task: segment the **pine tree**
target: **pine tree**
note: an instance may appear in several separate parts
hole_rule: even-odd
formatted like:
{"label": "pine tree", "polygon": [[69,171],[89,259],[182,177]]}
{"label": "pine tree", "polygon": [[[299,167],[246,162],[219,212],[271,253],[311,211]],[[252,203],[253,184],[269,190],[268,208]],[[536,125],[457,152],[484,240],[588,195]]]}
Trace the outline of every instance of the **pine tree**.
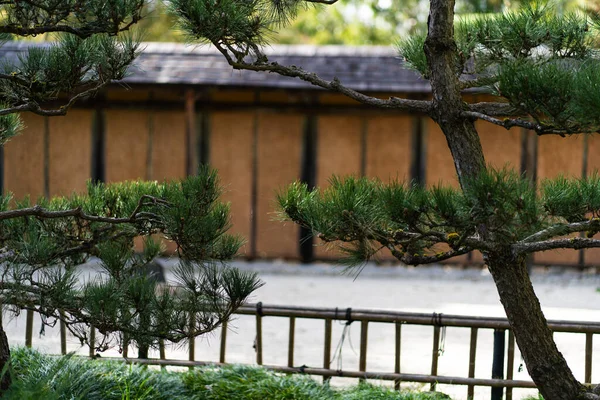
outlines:
{"label": "pine tree", "polygon": [[[228,205],[220,202],[221,187],[215,171],[202,167],[198,174],[176,182],[129,182],[113,184],[90,183],[85,194],[36,200],[35,204],[28,199],[13,199],[9,193],[0,197],[0,308],[17,314],[24,309],[41,314],[43,326],[52,326],[58,322],[82,341],[102,351],[113,345],[123,347],[131,343],[137,344],[142,356],[161,339],[179,343],[211,331],[227,319],[261,283],[253,273],[245,273],[233,268],[222,268],[224,262],[235,255],[242,243],[242,238],[226,234],[230,225]],[[17,134],[21,126],[18,112],[31,112],[45,116],[63,115],[76,100],[93,94],[111,82],[123,78],[138,53],[138,43],[133,35],[123,33],[140,20],[144,0],[16,0],[0,3],[0,32],[5,40],[48,33],[58,34],[57,40],[50,45],[30,47],[15,60],[4,60],[0,68],[0,145]],[[173,271],[176,281],[164,286],[146,272],[149,264],[161,251],[161,239],[176,243],[179,262]],[[10,353],[7,337],[0,320],[0,393],[10,385],[9,363]],[[89,279],[79,276],[77,266],[94,256],[99,274]],[[141,255],[134,252],[134,239],[144,238],[144,250]],[[89,334],[91,326],[103,335],[93,343]]]}
{"label": "pine tree", "polygon": [[[387,249],[400,261],[413,265],[438,262],[476,250],[481,251],[497,287],[502,303],[529,372],[546,400],[568,400],[599,397],[576,380],[555,343],[532,286],[526,265],[526,257],[534,252],[553,249],[576,249],[600,247],[600,240],[593,237],[600,229],[600,178],[597,174],[581,180],[560,178],[542,183],[537,189],[526,179],[508,170],[495,170],[486,164],[475,122],[481,120],[506,128],[519,127],[533,130],[539,135],[571,135],[597,132],[600,128],[600,63],[592,46],[598,33],[598,16],[579,13],[559,13],[551,5],[525,1],[521,7],[501,14],[481,15],[460,23],[455,22],[455,0],[431,0],[426,34],[405,38],[399,46],[400,55],[432,85],[432,99],[377,98],[350,89],[337,79],[329,81],[301,68],[270,62],[262,50],[274,28],[289,21],[308,2],[299,0],[223,0],[216,3],[209,0],[172,0],[172,12],[179,16],[180,25],[194,38],[212,43],[235,69],[272,72],[300,79],[322,88],[345,95],[366,105],[428,115],[443,131],[455,163],[460,189],[441,187],[424,188],[401,183],[387,183],[357,178],[333,179],[329,189],[312,191],[300,183],[293,184],[279,196],[280,207],[287,218],[310,229],[324,241],[340,244],[352,265],[371,259],[379,250]],[[496,95],[496,101],[469,104],[463,100],[462,92],[470,87]],[[332,4],[335,0],[313,0],[312,3]]]}

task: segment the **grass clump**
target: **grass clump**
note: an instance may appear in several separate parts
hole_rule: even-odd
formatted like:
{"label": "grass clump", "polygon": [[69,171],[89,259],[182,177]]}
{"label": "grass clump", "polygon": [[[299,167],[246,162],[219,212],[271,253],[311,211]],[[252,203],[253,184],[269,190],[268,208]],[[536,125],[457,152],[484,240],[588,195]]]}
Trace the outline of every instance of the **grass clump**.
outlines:
{"label": "grass clump", "polygon": [[225,368],[208,368],[196,370],[184,375],[183,379],[186,385],[194,395],[193,400],[215,400],[228,399],[251,400],[285,400],[289,399],[300,400],[329,400],[335,398],[336,393],[326,385],[321,385],[309,377],[296,375],[285,376],[276,374],[263,369],[245,366],[233,366]]}
{"label": "grass clump", "polygon": [[179,400],[188,399],[188,394],[179,374],[168,372],[158,373],[142,366],[130,365],[120,362],[109,362],[89,360],[72,356],[56,357],[45,355],[27,348],[16,348],[11,352],[11,372],[13,376],[13,383],[10,388],[3,396],[2,400],[60,400],[64,399],[75,400]]}
{"label": "grass clump", "polygon": [[339,400],[363,400],[367,399],[372,400],[439,400],[450,399],[450,397],[440,392],[420,392],[396,391],[390,388],[360,382],[358,385],[348,389],[340,391],[339,396]]}
{"label": "grass clump", "polygon": [[112,361],[90,360],[73,356],[58,357],[45,355],[30,349],[18,348],[13,350],[11,357],[11,371],[14,383],[1,399],[6,400],[212,400],[418,400],[440,400],[450,398],[442,393],[420,392],[399,392],[391,389],[365,383],[339,390],[320,383],[308,376],[277,374],[258,367],[232,365],[224,368],[204,367],[185,372],[170,372]]}

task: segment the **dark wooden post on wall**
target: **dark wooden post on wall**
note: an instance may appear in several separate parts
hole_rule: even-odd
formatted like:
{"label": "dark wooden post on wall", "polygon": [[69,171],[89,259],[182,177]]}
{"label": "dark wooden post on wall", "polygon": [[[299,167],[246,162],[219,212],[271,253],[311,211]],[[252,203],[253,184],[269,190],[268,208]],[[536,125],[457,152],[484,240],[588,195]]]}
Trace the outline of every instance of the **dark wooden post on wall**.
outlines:
{"label": "dark wooden post on wall", "polygon": [[411,140],[411,150],[410,179],[418,185],[425,185],[425,142],[423,137],[425,133],[423,132],[425,124],[423,120],[425,117],[419,115],[413,116],[413,122]]}
{"label": "dark wooden post on wall", "polygon": [[196,99],[196,93],[192,88],[185,91],[185,107],[186,129],[186,175],[192,175],[196,174],[198,163],[197,156],[196,131],[196,115],[195,111]]}
{"label": "dark wooden post on wall", "polygon": [[[310,190],[316,186],[317,140],[317,116],[313,114],[308,114],[305,119],[304,126],[302,150],[301,181],[307,184]],[[300,241],[300,255],[302,263],[309,263],[314,261],[314,239],[310,230],[302,226],[299,231]]]}
{"label": "dark wooden post on wall", "polygon": [[[106,178],[105,163],[105,138],[106,140],[105,114],[102,107],[98,106],[94,111],[92,121],[92,140],[91,163],[91,180],[96,183],[101,182],[105,182]],[[99,103],[102,103],[102,99],[98,99]]]}

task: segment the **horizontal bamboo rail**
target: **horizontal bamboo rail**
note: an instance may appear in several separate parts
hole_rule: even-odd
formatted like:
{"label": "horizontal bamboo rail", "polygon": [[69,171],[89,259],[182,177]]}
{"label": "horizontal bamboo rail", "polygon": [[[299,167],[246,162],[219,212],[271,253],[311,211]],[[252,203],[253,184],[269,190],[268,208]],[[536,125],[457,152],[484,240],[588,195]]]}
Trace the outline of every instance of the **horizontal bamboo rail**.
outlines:
{"label": "horizontal bamboo rail", "polygon": [[[338,371],[329,369],[305,367],[300,367],[292,368],[283,366],[271,365],[262,365],[262,367],[276,372],[289,373],[295,373],[329,377],[340,377],[383,380],[396,381],[396,380],[409,382],[428,383],[450,384],[455,385],[468,385],[498,387],[525,388],[536,388],[535,384],[531,381],[515,380],[491,379],[471,378],[444,376],[436,376],[417,374],[374,372],[348,371]],[[221,367],[229,365],[215,362],[190,361],[180,360],[141,359],[133,358],[117,358],[107,357],[102,360],[123,361],[127,363],[147,365],[187,367],[204,366],[210,366]]]}
{"label": "horizontal bamboo rail", "polygon": [[[508,321],[504,318],[463,316],[446,314],[430,314],[380,310],[358,309],[351,308],[351,320],[356,321],[381,322],[402,322],[406,324],[423,325],[435,325],[437,320],[440,326],[454,327],[494,329],[511,329]],[[273,306],[262,304],[262,317],[270,316],[279,317],[291,317],[313,319],[328,319],[346,321],[345,309],[289,306]],[[548,320],[548,327],[555,332],[584,333],[600,333],[600,322],[574,321]],[[256,304],[248,304],[239,308],[235,313],[242,315],[256,315]]]}

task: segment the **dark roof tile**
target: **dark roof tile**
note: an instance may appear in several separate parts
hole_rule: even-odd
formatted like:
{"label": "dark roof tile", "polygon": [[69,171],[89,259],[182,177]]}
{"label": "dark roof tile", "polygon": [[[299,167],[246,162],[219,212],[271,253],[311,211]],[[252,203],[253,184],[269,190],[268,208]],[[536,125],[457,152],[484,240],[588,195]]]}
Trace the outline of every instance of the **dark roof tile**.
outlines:
{"label": "dark roof tile", "polygon": [[[344,85],[357,90],[375,92],[430,92],[429,82],[422,79],[414,72],[405,68],[392,47],[374,46],[367,47],[294,45],[286,46],[278,46],[266,47],[265,52],[271,61],[275,61],[283,65],[295,65],[329,80],[337,77]],[[209,46],[193,46],[171,43],[145,43],[143,52],[136,61],[125,81],[130,84],[166,84],[183,85],[187,84],[207,86],[244,86],[278,88],[311,88],[311,85],[296,79],[264,72],[242,71],[233,71],[219,51]],[[16,62],[19,53],[38,43],[16,41],[7,43],[0,47],[0,59]]]}

